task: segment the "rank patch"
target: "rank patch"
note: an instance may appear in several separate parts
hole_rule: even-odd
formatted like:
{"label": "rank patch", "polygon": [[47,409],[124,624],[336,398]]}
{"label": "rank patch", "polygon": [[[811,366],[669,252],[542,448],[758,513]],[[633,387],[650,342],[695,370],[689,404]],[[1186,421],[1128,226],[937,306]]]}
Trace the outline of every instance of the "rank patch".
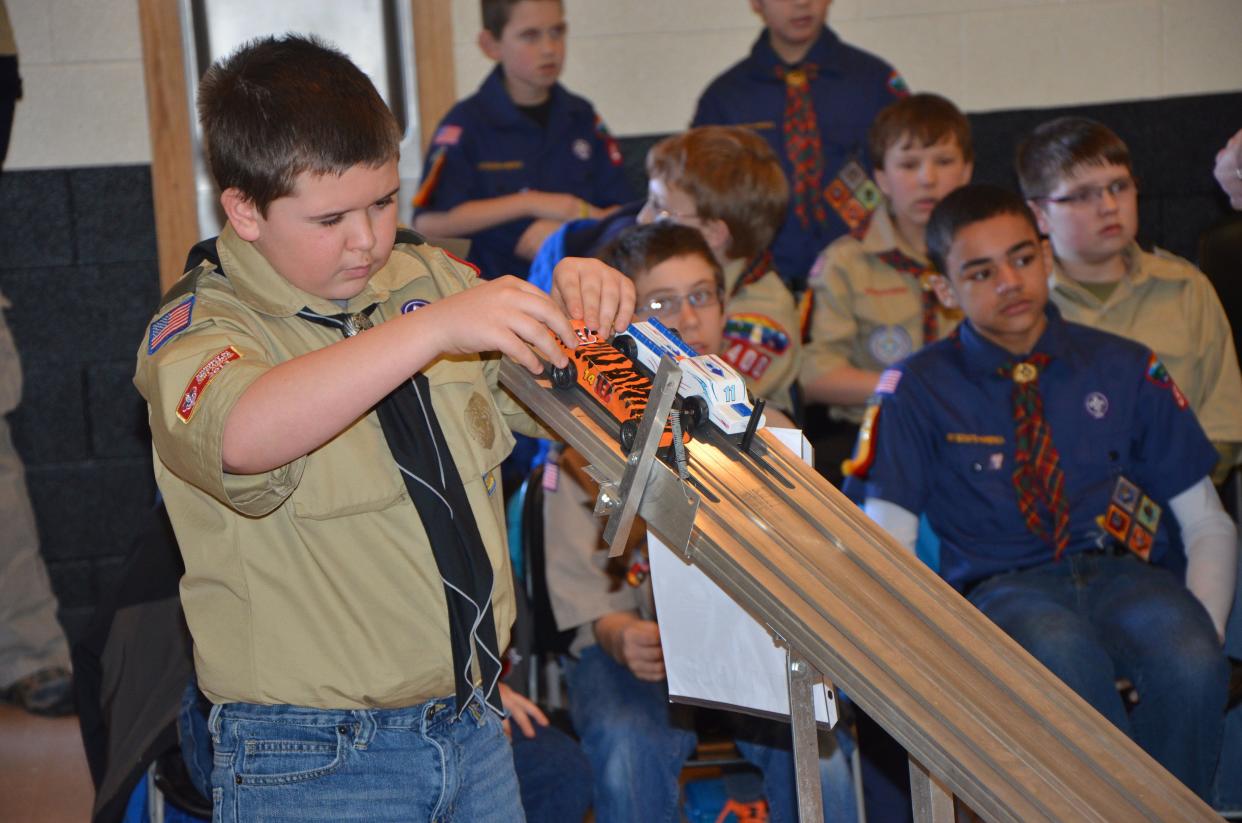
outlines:
{"label": "rank patch", "polygon": [[190,297],[160,317],[151,324],[148,345],[148,355],[152,355],[170,339],[190,326],[195,296]]}
{"label": "rank patch", "polygon": [[188,423],[196,411],[198,403],[210,382],[230,363],[241,358],[240,354],[233,346],[228,346],[208,360],[192,378],[179,401],[176,413],[179,419],[183,422]]}

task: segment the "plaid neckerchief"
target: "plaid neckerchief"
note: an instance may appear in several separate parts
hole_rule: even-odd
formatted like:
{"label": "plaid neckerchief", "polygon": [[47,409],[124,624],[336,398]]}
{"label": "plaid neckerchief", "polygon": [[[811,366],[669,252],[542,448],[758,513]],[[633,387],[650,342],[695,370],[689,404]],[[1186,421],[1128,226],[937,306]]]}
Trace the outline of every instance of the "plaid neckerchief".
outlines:
{"label": "plaid neckerchief", "polygon": [[939,338],[938,301],[929,281],[932,269],[905,254],[899,249],[895,248],[878,254],[878,259],[902,273],[911,276],[918,282],[922,297],[922,312],[923,346],[934,342]]}
{"label": "plaid neckerchief", "polygon": [[827,222],[827,214],[822,201],[823,151],[810,85],[817,75],[818,67],[813,63],[805,62],[795,67],[775,66],[776,77],[785,82],[786,104],[783,122],[785,152],[793,171],[793,191],[794,211],[803,228],[809,228],[812,219],[821,226]]}
{"label": "plaid neckerchief", "polygon": [[[1035,353],[1024,359],[1010,361],[999,367],[996,374],[1014,381],[1012,399],[1015,428],[1015,465],[1013,481],[1019,507],[1030,531],[1050,544],[1054,550],[1054,559],[1059,560],[1068,542],[1068,505],[1064,496],[1064,475],[1059,465],[1059,454],[1052,439],[1050,426],[1045,417],[1038,382],[1039,374],[1052,359],[1047,353]],[[1051,531],[1045,523],[1039,508],[1041,504],[1051,523]]]}

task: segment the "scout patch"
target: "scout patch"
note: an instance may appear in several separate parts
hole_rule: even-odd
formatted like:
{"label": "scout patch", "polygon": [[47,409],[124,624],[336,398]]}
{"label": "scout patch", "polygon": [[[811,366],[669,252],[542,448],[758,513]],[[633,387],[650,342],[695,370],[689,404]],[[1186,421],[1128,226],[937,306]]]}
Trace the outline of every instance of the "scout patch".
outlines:
{"label": "scout patch", "polygon": [[497,487],[497,483],[494,471],[489,471],[482,476],[485,488],[489,497],[493,495]]}
{"label": "scout patch", "polygon": [[842,462],[841,471],[844,476],[865,479],[875,459],[875,428],[880,412],[881,406],[880,402],[873,401],[868,404],[859,432],[858,438],[853,456]]}
{"label": "scout patch", "polygon": [[183,423],[188,423],[197,409],[197,404],[210,382],[231,362],[241,358],[240,354],[234,347],[229,346],[210,358],[191,379],[179,401],[176,412],[178,417]]}
{"label": "scout patch", "polygon": [[879,362],[886,365],[891,365],[901,360],[911,353],[913,349],[913,342],[909,333],[899,324],[889,326],[880,326],[873,330],[868,339],[868,347],[873,357]]}
{"label": "scout patch", "polygon": [[887,87],[894,97],[903,98],[909,95],[909,88],[904,79],[895,69],[890,74],[887,83]]}
{"label": "scout patch", "polygon": [[1106,396],[1099,392],[1091,392],[1086,397],[1084,401],[1084,405],[1087,411],[1094,419],[1103,419],[1107,413],[1109,406],[1109,402]]}
{"label": "scout patch", "polygon": [[857,235],[869,221],[872,213],[882,201],[882,196],[857,159],[851,158],[841,168],[834,179],[827,185],[823,192],[824,198],[846,224],[852,234]]}
{"label": "scout patch", "polygon": [[152,355],[170,339],[190,326],[195,296],[190,297],[160,317],[151,324],[148,345],[148,355]]}
{"label": "scout patch", "polygon": [[789,335],[778,323],[764,315],[744,313],[729,316],[724,333],[726,347],[722,357],[740,372],[754,380],[760,379],[770,365],[774,357],[783,354],[790,345]]}
{"label": "scout patch", "polygon": [[1118,476],[1111,499],[1104,516],[1096,519],[1105,532],[1143,560],[1149,560],[1159,525],[1162,509],[1136,485],[1124,477]]}
{"label": "scout patch", "polygon": [[600,116],[597,114],[595,120],[595,131],[598,138],[603,142],[610,161],[615,166],[620,166],[624,163],[624,158],[617,142],[610,132]]}
{"label": "scout patch", "polygon": [[429,160],[428,169],[423,181],[413,198],[412,203],[415,208],[423,208],[429,205],[433,194],[440,178],[445,160],[445,152],[447,147],[443,145],[438,145]]}
{"label": "scout patch", "polygon": [[429,301],[421,299],[411,299],[402,304],[400,311],[402,314],[406,314],[428,305]]}
{"label": "scout patch", "polygon": [[591,145],[587,140],[580,138],[573,141],[572,148],[572,152],[579,160],[588,161],[591,156]]}
{"label": "scout patch", "polygon": [[1163,364],[1154,353],[1150,353],[1146,374],[1148,381],[1159,387],[1170,390],[1179,409],[1185,410],[1188,406],[1188,401],[1171,377]]}
{"label": "scout patch", "polygon": [[469,398],[465,412],[465,417],[471,436],[485,449],[490,449],[494,443],[495,433],[495,427],[488,401],[479,393],[474,391]]}
{"label": "scout patch", "polygon": [[874,393],[880,395],[891,395],[895,393],[903,373],[900,369],[888,369],[883,372],[878,380]]}

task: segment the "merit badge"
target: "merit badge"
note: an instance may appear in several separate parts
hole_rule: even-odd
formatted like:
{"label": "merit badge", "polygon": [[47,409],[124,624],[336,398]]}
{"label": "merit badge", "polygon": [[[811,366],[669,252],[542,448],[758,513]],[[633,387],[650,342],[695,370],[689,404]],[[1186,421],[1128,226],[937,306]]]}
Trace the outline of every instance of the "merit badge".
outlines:
{"label": "merit badge", "polygon": [[473,392],[470,397],[467,404],[465,415],[469,430],[473,438],[485,449],[492,448],[495,436],[495,429],[489,404],[479,392]]}
{"label": "merit badge", "polygon": [[579,160],[586,161],[590,159],[591,155],[591,146],[589,142],[582,138],[577,138],[572,145],[572,152]]}
{"label": "merit badge", "polygon": [[195,297],[190,297],[160,317],[151,324],[148,345],[148,355],[152,355],[165,343],[180,332],[188,328],[190,324]]}
{"label": "merit badge", "polygon": [[1134,515],[1136,523],[1154,534],[1156,532],[1162,513],[1162,508],[1148,497],[1143,496]]}
{"label": "merit badge", "polygon": [[428,305],[429,301],[421,299],[411,299],[402,304],[400,311],[403,314],[411,313],[424,306]]}
{"label": "merit badge", "polygon": [[229,346],[209,359],[192,378],[180,398],[176,412],[178,417],[183,423],[188,423],[196,411],[198,402],[209,384],[222,369],[231,362],[241,358],[240,354],[234,347]]}
{"label": "merit badge", "polygon": [[1109,406],[1109,401],[1105,395],[1097,391],[1093,391],[1086,396],[1084,403],[1086,410],[1094,419],[1103,419],[1107,413]]}
{"label": "merit badge", "polygon": [[1155,540],[1162,511],[1161,507],[1144,494],[1138,486],[1124,477],[1118,477],[1109,505],[1103,517],[1097,519],[1104,531],[1122,545],[1145,561],[1149,559]]}
{"label": "merit badge", "polygon": [[911,353],[913,349],[913,342],[909,334],[902,326],[896,325],[876,327],[869,336],[868,345],[870,352],[877,361],[886,365],[890,365],[899,361]]}
{"label": "merit badge", "polygon": [[1110,504],[1105,515],[1103,526],[1106,531],[1124,544],[1131,525],[1131,516],[1123,511],[1114,504]]}

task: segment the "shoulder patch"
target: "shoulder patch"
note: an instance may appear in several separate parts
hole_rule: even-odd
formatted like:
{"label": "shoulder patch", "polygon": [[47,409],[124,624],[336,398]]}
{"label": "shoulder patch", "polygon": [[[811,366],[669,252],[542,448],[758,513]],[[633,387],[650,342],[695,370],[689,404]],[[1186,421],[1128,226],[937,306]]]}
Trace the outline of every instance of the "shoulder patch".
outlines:
{"label": "shoulder patch", "polygon": [[445,146],[437,146],[430,156],[426,173],[423,182],[412,199],[412,203],[415,208],[425,208],[430,204],[432,196],[435,190],[442,172],[445,161]]}
{"label": "shoulder patch", "polygon": [[617,142],[608,129],[601,117],[597,114],[595,118],[595,131],[597,136],[603,143],[607,152],[611,164],[615,166],[623,166],[624,158]]}
{"label": "shoulder patch", "polygon": [[1188,409],[1188,401],[1167,370],[1155,353],[1150,353],[1146,373],[1146,380],[1159,387],[1170,391],[1179,409],[1184,410]]}
{"label": "shoulder patch", "polygon": [[910,94],[910,90],[904,79],[897,70],[892,70],[887,80],[887,87],[894,97],[903,98]]}
{"label": "shoulder patch", "polygon": [[439,128],[433,138],[432,144],[436,146],[450,146],[457,145],[462,134],[462,126],[453,124],[445,124]]}
{"label": "shoulder patch", "polygon": [[150,326],[147,353],[151,356],[162,347],[165,343],[190,326],[195,297],[192,293],[188,298],[156,319]]}
{"label": "shoulder patch", "polygon": [[868,406],[860,428],[853,456],[842,462],[841,469],[844,476],[865,479],[875,459],[875,426],[881,410],[881,403],[872,401]]}
{"label": "shoulder patch", "polygon": [[902,376],[902,371],[898,369],[886,369],[881,375],[877,383],[875,390],[875,394],[880,395],[890,395],[894,394]]}
{"label": "shoulder patch", "polygon": [[211,381],[230,363],[241,358],[241,354],[232,346],[228,346],[210,358],[191,379],[182,395],[179,399],[176,414],[182,422],[189,423],[197,408],[197,404]]}

